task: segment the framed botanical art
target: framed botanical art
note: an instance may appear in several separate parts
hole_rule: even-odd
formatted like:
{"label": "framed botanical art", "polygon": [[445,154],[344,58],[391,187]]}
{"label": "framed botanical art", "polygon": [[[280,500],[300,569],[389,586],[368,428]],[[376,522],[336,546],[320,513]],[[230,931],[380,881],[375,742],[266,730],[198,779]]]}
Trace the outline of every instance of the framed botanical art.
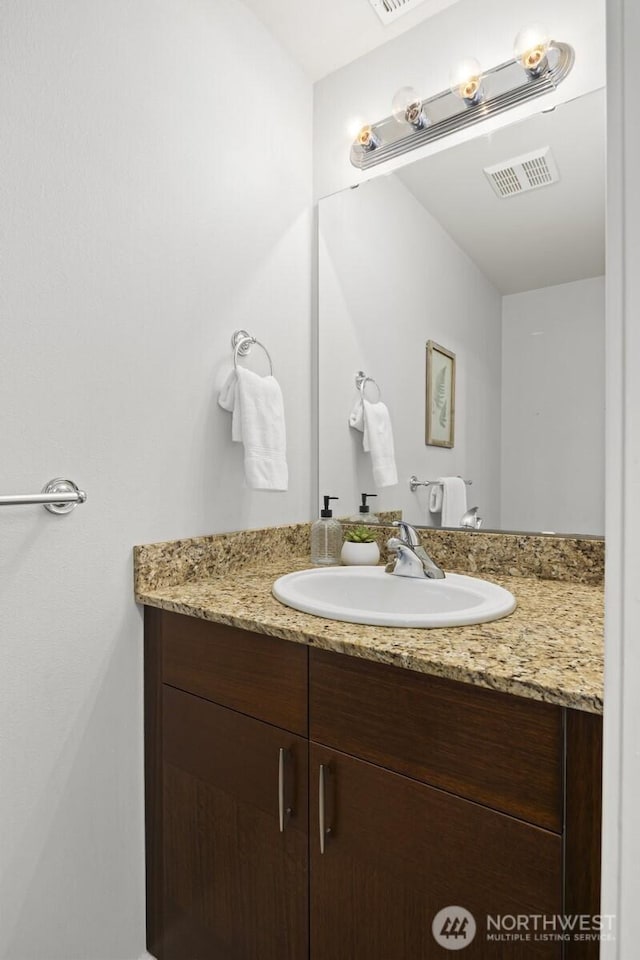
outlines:
{"label": "framed botanical art", "polygon": [[455,385],[456,359],[454,354],[429,339],[426,346],[426,444],[449,448],[454,447],[455,423]]}

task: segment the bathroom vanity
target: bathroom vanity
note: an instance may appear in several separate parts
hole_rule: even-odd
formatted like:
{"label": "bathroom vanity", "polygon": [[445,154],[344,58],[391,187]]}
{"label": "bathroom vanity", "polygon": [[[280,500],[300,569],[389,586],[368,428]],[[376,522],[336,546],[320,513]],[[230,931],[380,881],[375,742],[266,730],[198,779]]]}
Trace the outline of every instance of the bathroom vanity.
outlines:
{"label": "bathroom vanity", "polygon": [[509,578],[520,604],[512,618],[475,627],[413,631],[330,622],[283,607],[269,595],[274,573],[291,567],[291,556],[241,566],[230,576],[228,546],[223,551],[228,573],[175,583],[138,583],[137,598],[145,603],[145,701],[148,949],[161,960],[200,958],[239,960],[414,960],[449,955],[432,937],[432,920],[441,907],[463,905],[477,920],[476,938],[465,950],[465,957],[598,957],[598,943],[583,941],[487,942],[487,915],[598,914],[602,722],[599,712],[596,641],[601,590],[593,585]]}

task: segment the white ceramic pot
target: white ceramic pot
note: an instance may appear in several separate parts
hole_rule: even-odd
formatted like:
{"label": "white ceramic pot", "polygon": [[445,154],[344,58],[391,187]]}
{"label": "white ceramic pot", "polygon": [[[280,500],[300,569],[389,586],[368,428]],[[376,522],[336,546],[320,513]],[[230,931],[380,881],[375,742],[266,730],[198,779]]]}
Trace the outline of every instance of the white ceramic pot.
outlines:
{"label": "white ceramic pot", "polygon": [[370,543],[360,543],[344,541],[341,552],[341,562],[345,565],[377,565],[380,558],[380,553],[378,545],[375,541]]}

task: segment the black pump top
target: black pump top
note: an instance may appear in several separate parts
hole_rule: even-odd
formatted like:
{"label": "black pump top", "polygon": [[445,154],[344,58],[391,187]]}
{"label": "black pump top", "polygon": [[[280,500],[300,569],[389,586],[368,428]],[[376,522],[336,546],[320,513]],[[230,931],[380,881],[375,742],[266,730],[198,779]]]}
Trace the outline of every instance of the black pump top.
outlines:
{"label": "black pump top", "polygon": [[331,497],[326,495],[323,497],[324,501],[324,509],[321,510],[320,515],[323,518],[330,518],[334,515],[331,509],[329,509],[329,501],[340,499],[337,497]]}
{"label": "black pump top", "polygon": [[372,494],[362,493],[361,496],[362,503],[359,509],[359,513],[366,514],[370,512],[370,507],[367,503],[367,498],[373,497],[377,497],[377,494]]}

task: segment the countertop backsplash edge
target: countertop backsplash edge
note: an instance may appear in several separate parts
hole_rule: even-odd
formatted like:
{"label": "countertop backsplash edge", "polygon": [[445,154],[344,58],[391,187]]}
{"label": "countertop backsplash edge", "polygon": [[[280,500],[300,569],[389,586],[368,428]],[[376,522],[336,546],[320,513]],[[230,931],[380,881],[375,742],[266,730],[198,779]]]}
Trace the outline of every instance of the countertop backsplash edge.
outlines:
{"label": "countertop backsplash edge", "polygon": [[[595,585],[603,584],[605,547],[603,539],[547,535],[422,528],[419,532],[426,549],[444,570],[463,571],[485,577],[496,576],[520,577]],[[209,579],[256,562],[262,556],[304,556],[309,550],[311,523],[302,523],[251,530],[243,530],[134,546],[134,587],[137,595],[163,587]],[[384,557],[386,541],[397,532],[389,525],[382,524],[371,525]]]}

